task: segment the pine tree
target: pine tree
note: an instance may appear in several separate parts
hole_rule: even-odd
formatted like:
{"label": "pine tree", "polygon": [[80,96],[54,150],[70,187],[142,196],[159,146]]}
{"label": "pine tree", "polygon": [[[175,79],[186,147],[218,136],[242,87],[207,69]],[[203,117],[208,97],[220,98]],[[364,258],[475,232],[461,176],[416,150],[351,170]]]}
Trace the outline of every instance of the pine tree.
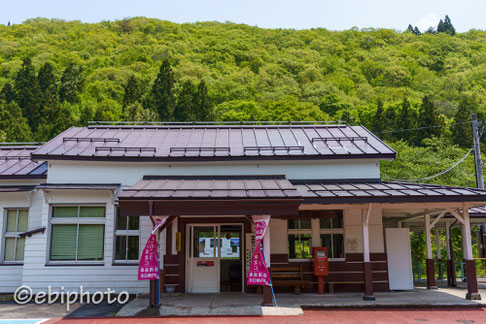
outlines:
{"label": "pine tree", "polygon": [[177,103],[174,112],[174,117],[175,121],[181,121],[179,122],[188,121],[194,121],[196,117],[195,101],[196,93],[196,88],[194,84],[190,81],[185,81],[182,86],[177,98]]}
{"label": "pine tree", "polygon": [[14,88],[11,83],[6,83],[0,92],[0,99],[2,99],[6,101],[8,103],[16,99],[16,93]]}
{"label": "pine tree", "polygon": [[373,130],[378,133],[379,133],[385,130],[384,111],[383,101],[380,98],[377,102],[377,107],[373,120]]}
{"label": "pine tree", "polygon": [[452,130],[453,138],[455,143],[463,147],[472,147],[473,142],[472,138],[471,117],[473,110],[471,101],[466,97],[464,97],[459,104],[458,108],[454,116],[454,124]]}
{"label": "pine tree", "polygon": [[417,134],[417,140],[418,144],[422,144],[423,139],[432,137],[433,136],[440,136],[442,130],[438,127],[433,126],[440,126],[442,121],[438,112],[434,104],[430,99],[429,96],[425,96],[422,101],[419,111],[419,116],[418,127],[432,127],[434,128],[425,128],[420,130]]}
{"label": "pine tree", "polygon": [[212,112],[211,100],[208,94],[208,90],[204,81],[205,80],[201,80],[198,86],[197,91],[195,95],[195,100],[194,104],[195,110],[195,117],[194,115],[196,121],[207,121],[212,120],[213,115]]}
{"label": "pine tree", "polygon": [[[399,114],[398,125],[399,129],[403,130],[407,129],[416,128],[417,116],[415,109],[411,107],[410,103],[406,97],[401,104],[401,108]],[[403,138],[411,144],[415,144],[415,131],[408,131],[403,133]]]}
{"label": "pine tree", "polygon": [[444,23],[445,22],[441,19],[439,22],[439,23],[437,27],[437,33],[442,33],[446,31]]}
{"label": "pine tree", "polygon": [[125,108],[131,105],[140,100],[141,96],[141,93],[138,81],[135,77],[134,75],[131,75],[128,80],[124,88],[123,107]]}
{"label": "pine tree", "polygon": [[414,30],[412,25],[410,24],[409,23],[407,30],[408,32],[413,33],[414,33]]}
{"label": "pine tree", "polygon": [[61,77],[61,85],[59,91],[59,98],[61,103],[65,101],[71,103],[75,103],[79,102],[79,98],[78,94],[82,89],[83,84],[82,73],[82,69],[78,66],[72,63],[65,69]]}
{"label": "pine tree", "polygon": [[22,112],[19,106],[13,101],[9,103],[0,101],[0,130],[4,133],[5,139],[4,137],[3,141],[16,142],[27,142],[33,140],[32,132],[28,124],[28,120],[22,116]]}
{"label": "pine tree", "polygon": [[11,26],[11,22],[9,21],[8,20],[7,27]]}
{"label": "pine tree", "polygon": [[158,112],[159,116],[162,121],[171,121],[173,118],[173,113],[175,104],[174,87],[175,81],[173,72],[170,63],[168,59],[163,59],[159,72],[156,78],[153,83],[150,95],[150,101],[149,106],[154,110]]}
{"label": "pine tree", "polygon": [[26,57],[23,61],[22,67],[17,74],[15,79],[16,101],[23,112],[23,115],[27,118],[29,126],[34,132],[37,128],[42,107],[39,99],[42,95],[36,76],[34,68],[30,57]]}
{"label": "pine tree", "polygon": [[445,16],[444,25],[444,32],[452,36],[454,36],[456,33],[456,31],[453,25],[452,24],[450,19],[448,15]]}
{"label": "pine tree", "polygon": [[39,69],[38,76],[38,81],[41,91],[44,93],[49,90],[49,91],[53,91],[54,89],[57,93],[57,87],[52,65],[48,62],[47,62]]}
{"label": "pine tree", "polygon": [[420,30],[419,30],[417,26],[414,28],[414,29],[413,33],[418,36],[420,36],[422,34]]}

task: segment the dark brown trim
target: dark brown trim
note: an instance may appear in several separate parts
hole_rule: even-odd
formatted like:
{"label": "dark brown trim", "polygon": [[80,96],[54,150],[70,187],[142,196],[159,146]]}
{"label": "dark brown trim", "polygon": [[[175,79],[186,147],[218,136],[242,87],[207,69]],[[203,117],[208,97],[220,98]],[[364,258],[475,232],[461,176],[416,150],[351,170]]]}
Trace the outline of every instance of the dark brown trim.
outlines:
{"label": "dark brown trim", "polygon": [[137,267],[139,266],[139,262],[133,263],[126,262],[124,263],[114,261],[113,263],[112,261],[112,266],[137,266]]}
{"label": "dark brown trim", "polygon": [[0,262],[0,267],[5,266],[21,266],[21,268],[24,264],[24,262],[17,262],[19,263],[10,262],[6,261],[8,262],[3,261],[5,262],[1,263]]}
{"label": "dark brown trim", "polygon": [[363,262],[363,268],[364,290],[364,294],[363,299],[368,301],[372,301],[376,299],[373,295],[373,282],[372,267],[370,262]]}
{"label": "dark brown trim", "polygon": [[481,300],[481,296],[478,292],[477,277],[476,272],[475,261],[473,260],[463,260],[465,261],[466,269],[467,285],[468,291],[466,295],[466,299],[471,300]]}
{"label": "dark brown trim", "polygon": [[426,259],[426,264],[427,284],[427,289],[437,289],[436,281],[435,276],[434,263],[434,259]]}
{"label": "dark brown trim", "polygon": [[395,159],[396,155],[395,153],[384,153],[378,154],[337,154],[333,155],[329,154],[316,155],[297,155],[281,156],[277,155],[267,156],[230,156],[190,157],[169,157],[165,156],[155,157],[126,157],[118,156],[114,157],[104,156],[73,156],[61,155],[39,154],[32,154],[31,156],[33,160],[41,160],[45,161],[54,160],[65,160],[74,161],[78,160],[99,161],[134,162],[169,162],[173,163],[178,162],[208,162],[231,161],[294,161],[296,160],[301,161],[310,160],[308,161],[323,160],[338,160],[361,159]]}
{"label": "dark brown trim", "polygon": [[455,265],[453,260],[447,260],[447,283],[449,287],[457,287],[456,277],[455,270]]}
{"label": "dark brown trim", "polygon": [[[210,215],[235,215],[268,214],[274,216],[297,216],[299,213],[299,207],[301,200],[288,199],[276,200],[242,200],[238,199],[226,200],[215,200],[210,199],[206,200],[175,200],[153,201],[153,215],[186,215],[203,216],[207,217]],[[141,200],[137,201],[131,200],[119,200],[120,216],[149,216],[149,207],[148,200]]]}
{"label": "dark brown trim", "polygon": [[303,204],[321,204],[325,205],[340,204],[353,204],[376,203],[416,203],[449,202],[486,202],[486,195],[461,195],[447,196],[402,196],[380,197],[367,196],[365,197],[318,197],[308,198],[304,197]]}
{"label": "dark brown trim", "polygon": [[47,175],[0,175],[0,180],[26,180],[33,179],[31,180],[42,179],[47,179]]}

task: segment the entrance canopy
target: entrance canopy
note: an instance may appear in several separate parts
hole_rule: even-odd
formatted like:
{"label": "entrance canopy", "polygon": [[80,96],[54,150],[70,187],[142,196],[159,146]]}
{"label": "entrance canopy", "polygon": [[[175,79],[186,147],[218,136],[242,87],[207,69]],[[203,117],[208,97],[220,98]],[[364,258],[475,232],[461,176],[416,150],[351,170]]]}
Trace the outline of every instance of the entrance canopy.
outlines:
{"label": "entrance canopy", "polygon": [[144,178],[129,188],[122,191],[118,196],[121,214],[133,216],[152,215],[241,215],[264,214],[275,216],[298,216],[298,208],[302,201],[302,197],[295,187],[283,176],[145,176]]}

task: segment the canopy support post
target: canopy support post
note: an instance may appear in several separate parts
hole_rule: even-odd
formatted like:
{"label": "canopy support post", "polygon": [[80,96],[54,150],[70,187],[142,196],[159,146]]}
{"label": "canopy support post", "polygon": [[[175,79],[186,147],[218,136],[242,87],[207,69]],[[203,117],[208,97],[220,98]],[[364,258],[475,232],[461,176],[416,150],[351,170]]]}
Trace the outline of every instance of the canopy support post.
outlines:
{"label": "canopy support post", "polygon": [[430,217],[429,213],[424,215],[425,225],[426,248],[426,263],[427,285],[427,289],[437,289],[436,280],[435,282],[434,260],[432,254],[431,231],[431,226]]}
{"label": "canopy support post", "polygon": [[447,283],[449,287],[456,287],[457,285],[456,281],[455,268],[452,243],[451,232],[450,232],[453,224],[449,223],[451,222],[446,222],[445,227],[446,240],[447,258]]}
{"label": "canopy support post", "polygon": [[376,301],[375,297],[373,293],[372,268],[370,260],[369,234],[369,221],[372,209],[372,205],[371,203],[367,205],[366,213],[364,213],[364,209],[362,209],[362,221],[363,243],[363,271],[364,279],[365,293],[362,300],[371,301]]}
{"label": "canopy support post", "polygon": [[471,300],[481,300],[481,296],[478,291],[475,262],[473,258],[470,223],[469,212],[468,206],[464,203],[462,212],[464,220],[462,228],[462,237],[464,244],[464,258],[466,265],[467,283],[467,287],[468,291],[466,295],[466,299]]}

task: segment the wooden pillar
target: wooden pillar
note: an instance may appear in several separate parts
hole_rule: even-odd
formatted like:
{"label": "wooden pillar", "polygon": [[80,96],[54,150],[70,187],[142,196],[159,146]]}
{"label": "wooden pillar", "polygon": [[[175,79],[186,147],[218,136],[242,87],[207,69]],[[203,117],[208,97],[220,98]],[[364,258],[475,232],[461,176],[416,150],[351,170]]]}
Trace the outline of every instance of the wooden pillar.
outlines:
{"label": "wooden pillar", "polygon": [[443,265],[441,253],[441,246],[440,235],[441,231],[440,229],[436,229],[435,231],[436,241],[436,257],[438,264],[438,280],[442,280],[443,278]]}
{"label": "wooden pillar", "polygon": [[437,289],[437,287],[435,279],[434,262],[432,254],[431,231],[430,217],[429,213],[424,215],[425,225],[426,247],[426,263],[427,285],[427,289]]}
{"label": "wooden pillar", "polygon": [[366,211],[362,208],[362,223],[363,245],[363,267],[364,283],[365,289],[363,299],[367,301],[374,301],[375,299],[373,293],[372,270],[370,259],[369,236],[369,219],[371,214],[372,208],[372,204],[368,204]]}
{"label": "wooden pillar", "polygon": [[463,214],[464,222],[462,228],[462,235],[464,250],[464,258],[466,265],[467,287],[468,291],[466,295],[466,299],[473,300],[481,300],[481,296],[478,291],[475,262],[473,258],[472,245],[470,223],[469,212],[468,208],[464,203],[463,208]]}
{"label": "wooden pillar", "polygon": [[450,222],[446,222],[446,226],[445,230],[446,236],[447,261],[447,282],[448,286],[452,287],[456,287],[457,286],[456,279],[455,268],[453,252],[452,239],[450,234],[451,226]]}
{"label": "wooden pillar", "polygon": [[[264,235],[263,240],[263,247],[266,266],[269,272],[270,275],[271,273],[270,262],[270,225],[271,219],[270,221]],[[274,306],[272,294],[270,286],[263,286],[263,299],[262,306]]]}

